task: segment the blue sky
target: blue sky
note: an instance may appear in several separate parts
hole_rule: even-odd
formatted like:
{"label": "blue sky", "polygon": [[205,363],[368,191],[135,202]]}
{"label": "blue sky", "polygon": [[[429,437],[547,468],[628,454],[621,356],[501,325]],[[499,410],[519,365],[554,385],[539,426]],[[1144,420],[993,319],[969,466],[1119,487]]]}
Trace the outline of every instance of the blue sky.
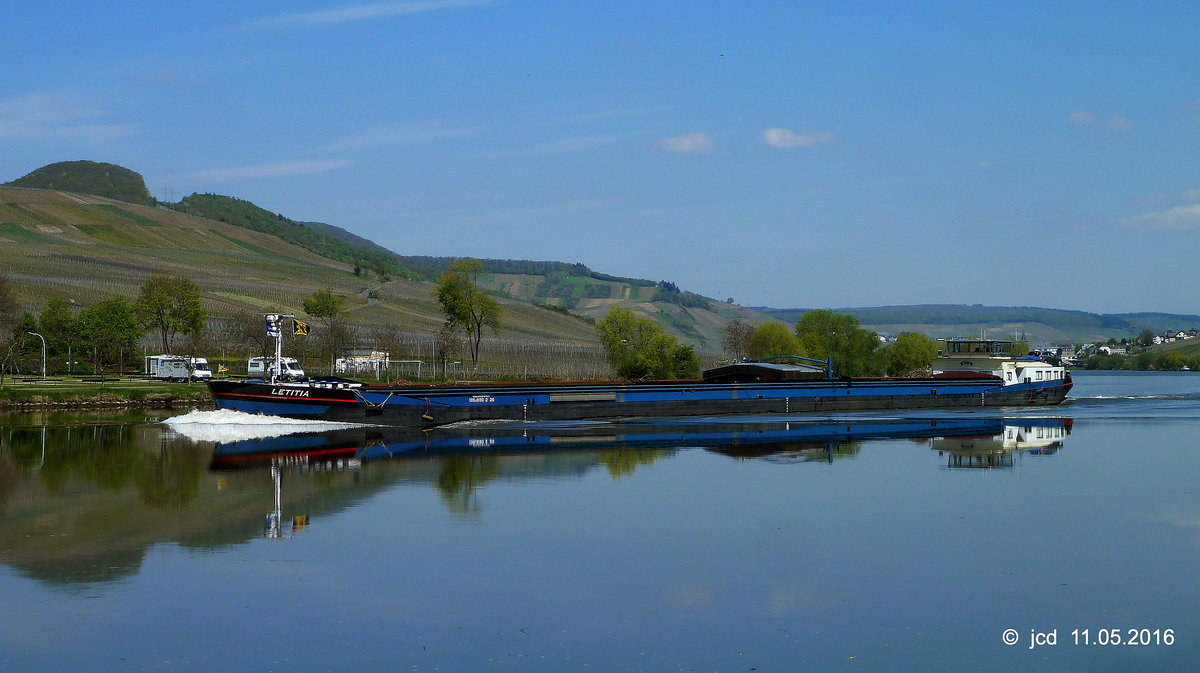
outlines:
{"label": "blue sky", "polygon": [[1197,313],[1200,264],[1200,6],[1195,3],[697,3],[691,2],[581,3],[468,0],[414,0],[398,2],[104,3],[19,3],[5,11],[8,67],[0,78],[0,181],[11,180],[50,162],[83,159],[116,163],[140,172],[160,200],[206,191],[243,198],[296,219],[334,223],[404,254],[578,261],[605,273],[677,282],[680,287],[746,305],[833,307],[928,303],[1031,305],[1104,312],[1146,310]]}

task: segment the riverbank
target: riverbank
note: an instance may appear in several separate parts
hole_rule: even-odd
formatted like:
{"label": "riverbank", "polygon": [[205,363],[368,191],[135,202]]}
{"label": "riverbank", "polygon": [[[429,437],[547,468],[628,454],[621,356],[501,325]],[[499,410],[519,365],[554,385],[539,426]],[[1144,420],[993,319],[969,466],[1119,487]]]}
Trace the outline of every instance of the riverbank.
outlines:
{"label": "riverbank", "polygon": [[95,379],[60,377],[51,377],[46,379],[26,378],[8,379],[0,390],[0,412],[55,410],[133,409],[140,408],[174,409],[187,408],[213,409],[211,396],[203,384],[186,384],[149,381],[143,378],[113,378],[102,381]]}

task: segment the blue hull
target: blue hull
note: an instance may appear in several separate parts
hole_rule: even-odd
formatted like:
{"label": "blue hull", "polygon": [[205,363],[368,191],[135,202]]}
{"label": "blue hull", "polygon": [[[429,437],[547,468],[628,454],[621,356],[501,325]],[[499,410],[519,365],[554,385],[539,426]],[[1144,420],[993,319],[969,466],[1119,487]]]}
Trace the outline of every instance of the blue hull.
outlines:
{"label": "blue hull", "polygon": [[1070,378],[1005,386],[996,377],[898,379],[888,378],[831,379],[802,381],[747,383],[671,382],[585,385],[575,384],[490,384],[447,386],[356,387],[335,383],[286,384],[246,381],[209,381],[216,408],[297,418],[422,428],[464,421],[487,420],[537,421],[588,420],[640,417],[677,417],[771,413],[786,414],[870,410],[1049,405],[1061,403],[1072,385]]}

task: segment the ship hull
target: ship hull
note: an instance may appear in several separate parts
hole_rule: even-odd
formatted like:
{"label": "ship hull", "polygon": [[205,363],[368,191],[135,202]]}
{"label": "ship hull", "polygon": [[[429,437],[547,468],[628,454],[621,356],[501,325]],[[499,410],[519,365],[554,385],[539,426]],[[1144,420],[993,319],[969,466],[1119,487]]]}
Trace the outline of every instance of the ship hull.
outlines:
{"label": "ship hull", "polygon": [[1071,385],[1070,379],[1004,386],[998,378],[973,376],[968,378],[866,378],[747,383],[675,382],[594,384],[478,384],[449,386],[355,387],[334,383],[282,384],[248,381],[209,381],[216,408],[296,418],[422,428],[464,421],[496,420],[527,421],[598,420],[637,417],[674,417],[746,414],[796,414],[871,410],[1053,405],[1063,402]]}

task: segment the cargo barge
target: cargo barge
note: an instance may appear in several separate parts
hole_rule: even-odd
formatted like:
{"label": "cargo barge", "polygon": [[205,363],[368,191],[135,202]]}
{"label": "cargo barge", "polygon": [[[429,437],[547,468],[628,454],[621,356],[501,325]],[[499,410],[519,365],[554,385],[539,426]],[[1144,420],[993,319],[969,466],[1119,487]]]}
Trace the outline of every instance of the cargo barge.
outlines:
{"label": "cargo barge", "polygon": [[1012,356],[1012,341],[982,340],[949,340],[932,364],[931,376],[916,378],[865,377],[841,378],[832,376],[832,363],[799,358],[792,362],[743,362],[707,370],[701,380],[594,383],[552,382],[504,382],[373,386],[331,377],[298,382],[259,380],[212,380],[207,382],[217,408],[293,418],[423,428],[467,421],[548,421],[597,420],[623,418],[816,413],[871,410],[1050,405],[1062,403],[1072,386],[1069,371],[1032,356]]}

